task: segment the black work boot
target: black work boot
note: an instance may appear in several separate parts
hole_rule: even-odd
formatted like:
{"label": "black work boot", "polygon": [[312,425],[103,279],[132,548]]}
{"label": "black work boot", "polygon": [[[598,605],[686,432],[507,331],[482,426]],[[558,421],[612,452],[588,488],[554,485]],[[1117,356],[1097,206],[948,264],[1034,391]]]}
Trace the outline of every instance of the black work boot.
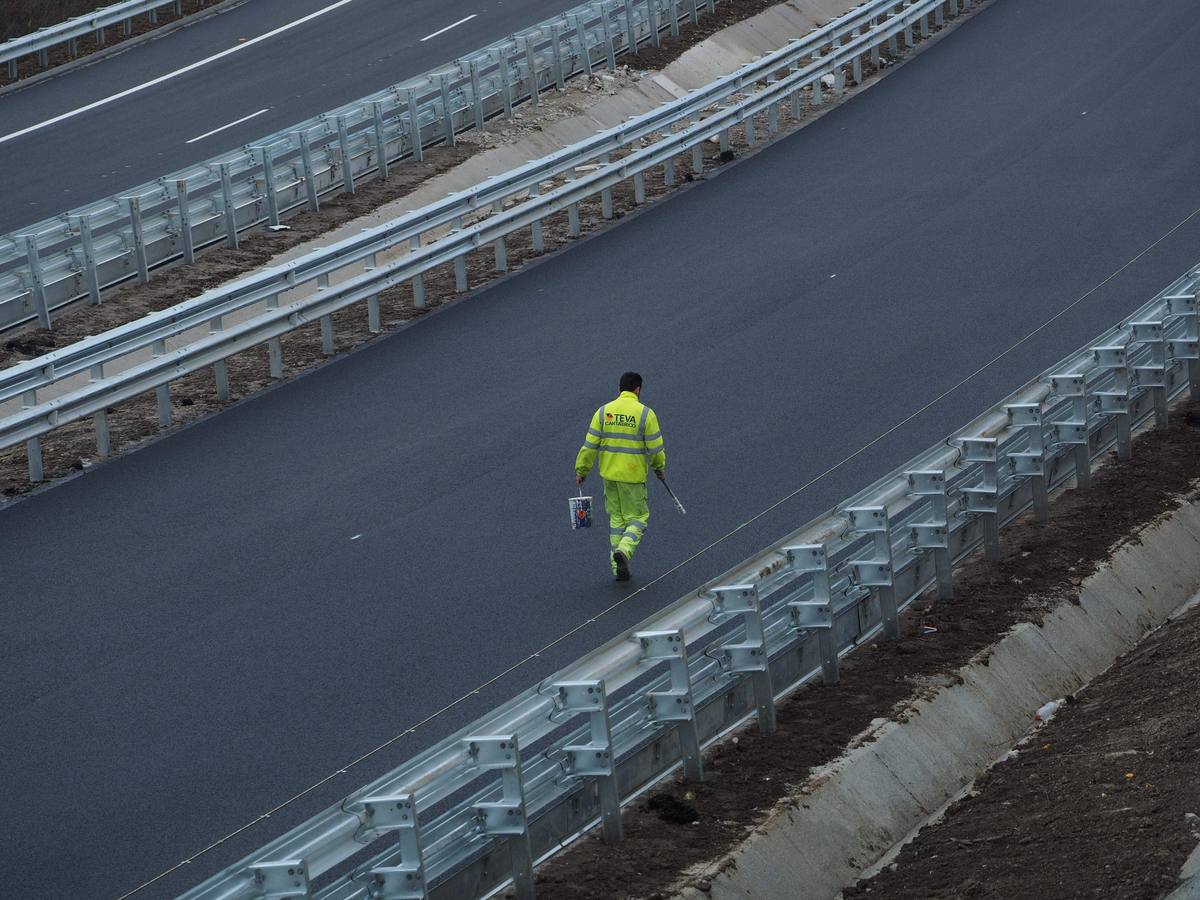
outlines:
{"label": "black work boot", "polygon": [[628,557],[621,551],[617,550],[612,553],[613,560],[616,565],[616,580],[622,582],[631,580],[631,572]]}

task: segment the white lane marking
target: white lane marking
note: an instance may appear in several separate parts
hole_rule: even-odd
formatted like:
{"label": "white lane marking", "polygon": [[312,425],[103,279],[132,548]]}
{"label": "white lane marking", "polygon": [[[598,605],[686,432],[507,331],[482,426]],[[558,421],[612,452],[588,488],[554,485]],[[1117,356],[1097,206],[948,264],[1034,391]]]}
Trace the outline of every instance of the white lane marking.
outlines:
{"label": "white lane marking", "polygon": [[424,42],[436,37],[452,29],[477,17],[477,14],[471,14],[451,24],[420,39],[420,42]]}
{"label": "white lane marking", "polygon": [[332,4],[264,34],[236,45],[225,50],[153,79],[31,126],[0,137],[0,144],[4,143],[124,98],[189,72],[276,36],[326,14],[355,0],[337,0]]}
{"label": "white lane marking", "polygon": [[184,142],[187,144],[191,144],[238,125],[257,117],[269,111],[270,107],[268,107],[224,125]]}

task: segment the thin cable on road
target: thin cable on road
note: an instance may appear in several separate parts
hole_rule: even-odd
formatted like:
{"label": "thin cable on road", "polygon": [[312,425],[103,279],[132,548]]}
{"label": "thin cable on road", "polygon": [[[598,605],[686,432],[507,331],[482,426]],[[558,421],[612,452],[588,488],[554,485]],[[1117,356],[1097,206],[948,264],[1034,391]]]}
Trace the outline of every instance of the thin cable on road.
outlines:
{"label": "thin cable on road", "polygon": [[734,528],[635,590],[451,702],[262,814],[118,898],[125,900],[193,862],[208,852],[224,844],[358,765],[398,742],[536,659],[699,558],[854,460],[921,415],[1034,337],[1106,285],[1197,216],[1200,212],[1197,208],[1100,282],[998,354],[884,431],[845,457]]}

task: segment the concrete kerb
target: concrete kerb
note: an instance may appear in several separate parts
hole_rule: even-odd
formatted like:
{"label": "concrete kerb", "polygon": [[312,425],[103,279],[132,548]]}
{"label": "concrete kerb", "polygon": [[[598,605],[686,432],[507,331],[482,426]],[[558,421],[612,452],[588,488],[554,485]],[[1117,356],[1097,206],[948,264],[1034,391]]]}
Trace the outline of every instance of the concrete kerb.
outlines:
{"label": "concrete kerb", "polygon": [[[1200,502],[1193,502],[1161,517],[1118,548],[1110,561],[1080,585],[1077,602],[1064,598],[1037,624],[1021,623],[936,688],[909,704],[892,720],[879,720],[854,739],[846,752],[795,789],[741,845],[721,859],[687,872],[687,883],[705,879],[711,887],[706,893],[688,885],[675,895],[692,900],[703,898],[833,898],[962,791],[1027,733],[1035,710],[1047,701],[1072,693],[1096,677],[1200,590]],[[1173,900],[1200,898],[1200,880],[1193,878]]]}
{"label": "concrete kerb", "polygon": [[0,87],[0,97],[38,84],[46,80],[104,60],[158,38],[166,36],[181,28],[191,25],[217,14],[228,12],[249,0],[220,0],[210,6],[132,38],[110,45],[105,48]]}

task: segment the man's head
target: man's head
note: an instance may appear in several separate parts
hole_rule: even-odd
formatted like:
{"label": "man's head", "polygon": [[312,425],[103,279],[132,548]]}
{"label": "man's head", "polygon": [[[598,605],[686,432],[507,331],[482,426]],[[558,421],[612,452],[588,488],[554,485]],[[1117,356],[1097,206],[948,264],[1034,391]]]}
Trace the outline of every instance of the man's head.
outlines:
{"label": "man's head", "polygon": [[642,388],[642,377],[637,372],[626,372],[620,377],[619,388],[621,392],[632,392],[639,396]]}

